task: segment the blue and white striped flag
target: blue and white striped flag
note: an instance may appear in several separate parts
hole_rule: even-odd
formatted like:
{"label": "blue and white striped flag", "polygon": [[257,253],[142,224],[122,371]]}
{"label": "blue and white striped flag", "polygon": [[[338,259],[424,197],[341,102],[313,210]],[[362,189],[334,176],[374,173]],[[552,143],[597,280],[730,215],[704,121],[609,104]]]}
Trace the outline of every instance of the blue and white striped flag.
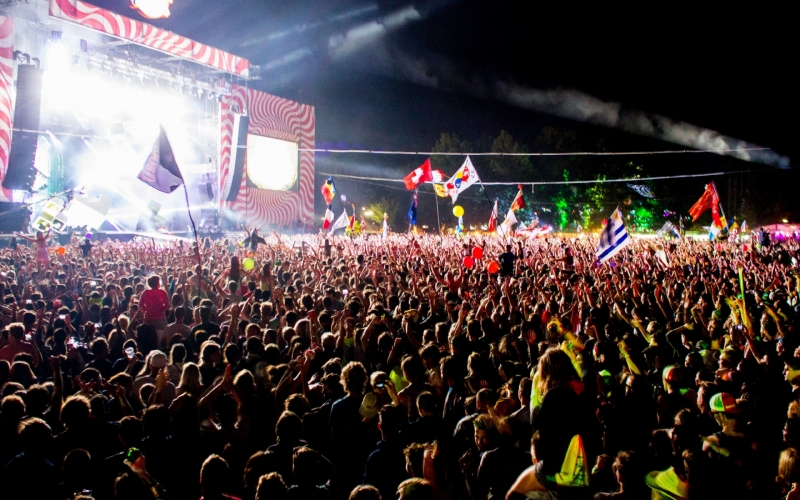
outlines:
{"label": "blue and white striped flag", "polygon": [[598,261],[602,263],[606,261],[618,253],[626,246],[630,244],[631,240],[627,232],[622,216],[618,207],[608,221],[601,234],[598,248],[596,254]]}

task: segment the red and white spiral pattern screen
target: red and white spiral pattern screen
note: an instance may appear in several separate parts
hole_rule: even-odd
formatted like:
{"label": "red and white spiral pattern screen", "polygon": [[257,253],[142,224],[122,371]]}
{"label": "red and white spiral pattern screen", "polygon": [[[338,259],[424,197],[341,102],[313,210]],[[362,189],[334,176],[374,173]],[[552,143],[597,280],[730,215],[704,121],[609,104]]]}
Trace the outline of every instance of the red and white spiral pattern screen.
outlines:
{"label": "red and white spiral pattern screen", "polygon": [[[4,180],[8,165],[11,143],[13,119],[12,91],[14,83],[13,44],[13,19],[0,16],[0,186]],[[0,201],[10,201],[10,192],[3,188],[0,192]]]}
{"label": "red and white spiral pattern screen", "polygon": [[222,201],[222,208],[233,211],[239,216],[243,216],[247,227],[271,224],[279,228],[291,226],[297,222],[308,224],[313,224],[314,186],[314,153],[302,149],[313,149],[315,144],[315,116],[313,107],[240,86],[233,86],[232,96],[223,98],[221,106],[221,138],[220,185],[224,186],[228,176],[233,174],[231,159],[232,133],[235,113],[247,111],[249,118],[249,134],[264,136],[298,143],[300,149],[298,189],[294,191],[274,191],[248,187],[246,171],[242,174],[239,194],[233,202]]}

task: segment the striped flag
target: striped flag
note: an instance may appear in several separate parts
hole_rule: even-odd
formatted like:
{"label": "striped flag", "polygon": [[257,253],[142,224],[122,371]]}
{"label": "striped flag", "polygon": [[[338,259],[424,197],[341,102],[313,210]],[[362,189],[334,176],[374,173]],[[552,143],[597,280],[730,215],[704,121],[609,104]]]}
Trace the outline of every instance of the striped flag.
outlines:
{"label": "striped flag", "polygon": [[335,185],[333,184],[332,177],[329,177],[325,182],[321,188],[321,192],[327,205],[330,205],[336,193]]}
{"label": "striped flag", "polygon": [[327,207],[323,223],[323,230],[328,230],[330,227],[332,223],[334,218],[334,214],[332,210],[332,205],[329,204]]}
{"label": "striped flag", "polygon": [[515,211],[526,208],[526,206],[523,195],[523,189],[520,183],[518,193],[514,199],[511,205],[510,210]]}
{"label": "striped flag", "polygon": [[606,261],[621,251],[626,246],[632,242],[628,234],[619,208],[617,208],[612,215],[605,226],[601,234],[598,248],[596,254],[598,261],[602,263]]}

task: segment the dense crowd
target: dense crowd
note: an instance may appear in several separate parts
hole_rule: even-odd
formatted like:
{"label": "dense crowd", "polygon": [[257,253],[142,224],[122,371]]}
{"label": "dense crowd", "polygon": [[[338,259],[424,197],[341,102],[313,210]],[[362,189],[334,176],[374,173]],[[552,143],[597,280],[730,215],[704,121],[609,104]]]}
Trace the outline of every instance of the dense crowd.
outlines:
{"label": "dense crowd", "polygon": [[482,499],[800,498],[800,317],[798,311],[797,243],[765,244],[694,241],[637,240],[608,262],[596,263],[596,237],[525,240],[404,235],[345,237],[308,236],[252,238],[246,247],[233,240],[182,242],[80,240],[61,247],[42,234],[0,249],[0,389],[0,496],[4,499],[356,499]]}

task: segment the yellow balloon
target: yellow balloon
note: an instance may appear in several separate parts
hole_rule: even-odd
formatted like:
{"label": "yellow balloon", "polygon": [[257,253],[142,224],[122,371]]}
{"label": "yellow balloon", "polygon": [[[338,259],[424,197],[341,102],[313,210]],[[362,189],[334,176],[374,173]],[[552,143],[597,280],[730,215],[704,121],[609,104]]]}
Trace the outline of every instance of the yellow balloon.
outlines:
{"label": "yellow balloon", "polygon": [[456,217],[460,217],[464,215],[464,208],[459,205],[457,205],[453,207],[453,213]]}
{"label": "yellow balloon", "polygon": [[249,271],[253,269],[255,266],[255,261],[251,258],[248,257],[243,260],[242,265],[244,269]]}

